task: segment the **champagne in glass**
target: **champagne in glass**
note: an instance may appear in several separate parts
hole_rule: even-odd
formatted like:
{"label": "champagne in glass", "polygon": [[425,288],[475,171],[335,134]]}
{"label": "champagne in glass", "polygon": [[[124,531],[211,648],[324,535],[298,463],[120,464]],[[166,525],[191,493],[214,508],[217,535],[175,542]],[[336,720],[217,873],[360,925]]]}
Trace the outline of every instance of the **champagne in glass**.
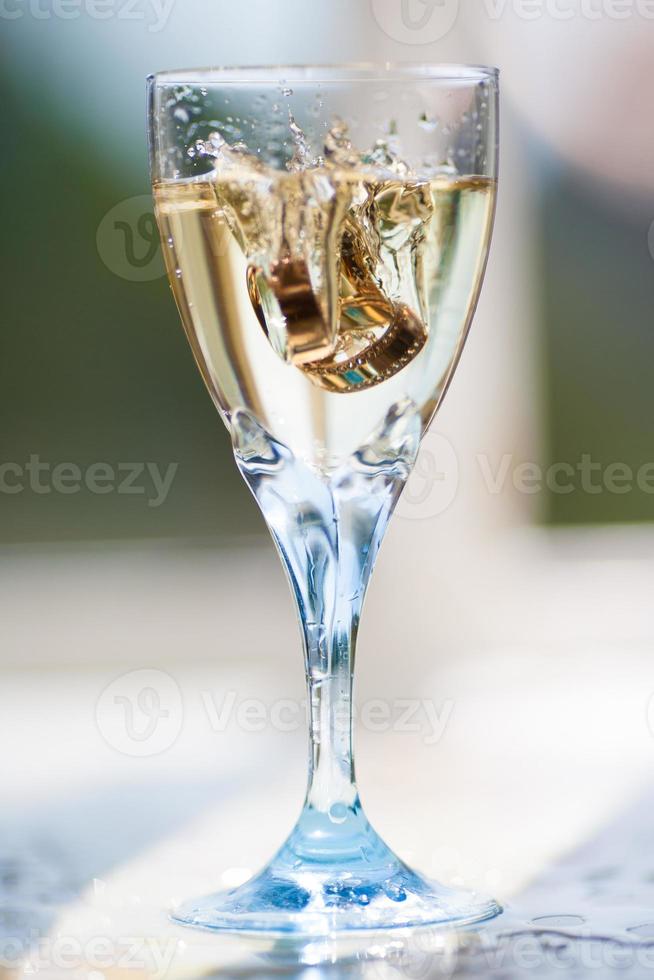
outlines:
{"label": "champagne in glass", "polygon": [[497,141],[497,73],[493,69],[453,66],[341,67],[165,72],[149,79],[149,107],[153,193],[169,279],[199,369],[231,436],[237,466],[258,502],[288,574],[301,623],[311,715],[309,777],[305,804],[295,829],[267,867],[241,887],[189,903],[175,913],[178,920],[215,929],[326,934],[336,931],[478,921],[499,911],[494,901],[427,881],[400,861],[374,831],[363,812],[354,777],[351,708],[355,642],[365,591],[390,515],[413,466],[421,439],[447,388],[472,319],[486,261],[495,205]]}

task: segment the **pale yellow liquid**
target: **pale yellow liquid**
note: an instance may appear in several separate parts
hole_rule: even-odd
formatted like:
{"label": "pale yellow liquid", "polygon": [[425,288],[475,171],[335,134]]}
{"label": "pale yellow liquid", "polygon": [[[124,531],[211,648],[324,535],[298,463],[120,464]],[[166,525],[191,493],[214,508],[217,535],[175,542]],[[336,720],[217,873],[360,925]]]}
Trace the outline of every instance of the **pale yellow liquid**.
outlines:
{"label": "pale yellow liquid", "polygon": [[392,410],[417,411],[423,430],[436,410],[457,359],[473,313],[481,283],[494,212],[495,182],[488,178],[439,176],[428,181],[407,178],[379,179],[369,170],[317,168],[299,173],[221,174],[156,183],[153,192],[168,274],[189,340],[207,386],[226,423],[237,409],[248,410],[274,439],[286,445],[295,456],[325,471],[338,465],[366,444]]}

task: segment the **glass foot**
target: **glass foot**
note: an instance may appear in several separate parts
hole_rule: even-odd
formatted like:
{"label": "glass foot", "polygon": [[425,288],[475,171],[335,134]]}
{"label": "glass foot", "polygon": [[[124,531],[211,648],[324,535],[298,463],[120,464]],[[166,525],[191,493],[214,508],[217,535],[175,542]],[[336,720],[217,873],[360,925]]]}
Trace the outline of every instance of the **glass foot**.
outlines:
{"label": "glass foot", "polygon": [[423,926],[464,926],[490,918],[502,911],[494,900],[475,893],[446,887],[419,875],[398,859],[370,826],[358,805],[352,808],[337,803],[340,812],[325,814],[307,807],[290,837],[269,865],[241,886],[186,903],[175,910],[172,917],[177,922],[208,929],[235,932],[297,934],[311,936],[324,936],[339,932]]}

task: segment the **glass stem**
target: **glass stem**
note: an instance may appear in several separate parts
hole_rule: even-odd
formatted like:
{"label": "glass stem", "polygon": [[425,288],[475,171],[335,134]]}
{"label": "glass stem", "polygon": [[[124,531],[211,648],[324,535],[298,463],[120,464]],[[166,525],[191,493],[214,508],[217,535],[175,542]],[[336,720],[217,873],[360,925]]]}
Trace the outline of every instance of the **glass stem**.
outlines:
{"label": "glass stem", "polygon": [[310,759],[306,804],[318,811],[328,813],[335,807],[352,807],[357,800],[352,741],[352,696],[356,638],[360,611],[366,582],[361,580],[352,597],[344,596],[339,586],[344,570],[337,554],[335,584],[330,583],[330,594],[322,594],[322,606],[328,613],[328,624],[321,623],[316,630],[310,623],[303,625],[309,709]]}
{"label": "glass stem", "polygon": [[353,455],[340,467],[325,474],[294,456],[289,449],[273,439],[248,412],[239,412],[231,421],[236,463],[257,500],[281,556],[294,595],[303,636],[309,703],[310,758],[307,797],[297,833],[312,838],[312,847],[329,846],[335,836],[343,838],[346,828],[337,825],[363,822],[355,781],[352,740],[352,693],[355,645],[363,600],[377,554],[396,501],[413,464],[419,441],[419,417],[401,405],[389,414],[382,427],[362,452]]}

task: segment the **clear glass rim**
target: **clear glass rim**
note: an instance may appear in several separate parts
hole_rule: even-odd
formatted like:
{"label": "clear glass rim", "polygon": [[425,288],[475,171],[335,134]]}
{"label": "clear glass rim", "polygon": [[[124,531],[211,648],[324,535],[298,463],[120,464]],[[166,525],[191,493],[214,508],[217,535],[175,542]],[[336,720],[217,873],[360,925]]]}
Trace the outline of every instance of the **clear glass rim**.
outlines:
{"label": "clear glass rim", "polygon": [[277,84],[288,81],[317,83],[358,81],[379,82],[414,80],[453,82],[477,82],[485,80],[497,80],[499,69],[492,66],[468,64],[396,62],[361,62],[307,65],[297,64],[229,66],[164,70],[148,75],[148,82],[155,85],[220,83],[225,84]]}

